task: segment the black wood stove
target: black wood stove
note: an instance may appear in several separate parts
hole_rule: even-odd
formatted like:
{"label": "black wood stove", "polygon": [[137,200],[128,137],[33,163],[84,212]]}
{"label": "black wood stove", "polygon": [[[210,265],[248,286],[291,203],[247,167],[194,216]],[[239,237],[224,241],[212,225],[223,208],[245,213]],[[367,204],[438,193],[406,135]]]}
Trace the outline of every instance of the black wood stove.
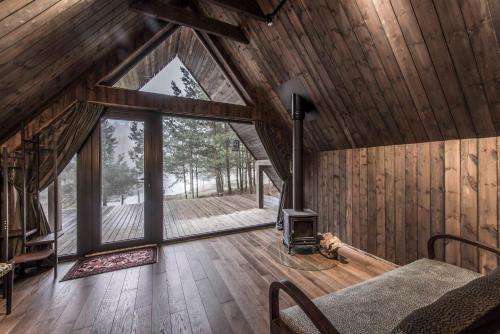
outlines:
{"label": "black wood stove", "polygon": [[280,90],[282,99],[291,101],[291,111],[293,123],[293,209],[283,209],[284,218],[283,225],[283,242],[288,248],[288,252],[291,253],[291,249],[298,246],[307,246],[316,249],[319,245],[319,241],[317,235],[317,213],[309,209],[304,209],[303,204],[303,123],[308,113],[312,114],[315,112],[312,104],[307,98],[305,94],[305,90],[298,80],[291,80],[283,85]]}

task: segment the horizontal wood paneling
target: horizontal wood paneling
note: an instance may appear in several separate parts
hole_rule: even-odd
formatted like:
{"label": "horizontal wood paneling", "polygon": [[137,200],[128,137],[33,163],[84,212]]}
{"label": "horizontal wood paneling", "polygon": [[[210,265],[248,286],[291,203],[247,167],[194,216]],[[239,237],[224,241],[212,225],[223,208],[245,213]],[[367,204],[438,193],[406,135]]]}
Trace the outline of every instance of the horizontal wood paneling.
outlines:
{"label": "horizontal wood paneling", "polygon": [[[498,203],[500,191],[498,185],[500,170],[498,151],[500,147],[500,136],[487,138],[455,140],[348,150],[318,152],[307,159],[305,184],[306,206],[319,211],[320,232],[330,231],[340,235],[343,241],[398,264],[405,264],[427,255],[426,243],[430,236],[443,232],[458,235],[498,247],[500,242]],[[490,271],[498,266],[499,258],[492,254],[452,241],[438,244],[437,257],[451,263],[482,272]],[[337,160],[337,156],[350,158]]]}

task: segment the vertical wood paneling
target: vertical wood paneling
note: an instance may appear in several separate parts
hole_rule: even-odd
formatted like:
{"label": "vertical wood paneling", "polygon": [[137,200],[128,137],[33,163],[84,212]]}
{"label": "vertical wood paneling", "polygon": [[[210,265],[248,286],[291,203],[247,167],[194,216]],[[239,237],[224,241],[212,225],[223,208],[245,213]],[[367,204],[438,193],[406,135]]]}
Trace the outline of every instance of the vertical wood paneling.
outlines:
{"label": "vertical wood paneling", "polygon": [[360,156],[359,189],[359,204],[358,208],[360,213],[359,218],[360,222],[359,223],[360,228],[359,232],[360,236],[360,249],[364,250],[368,250],[368,218],[367,185],[367,174],[368,170],[367,161],[367,149],[362,148],[364,149],[360,149]]}
{"label": "vertical wood paneling", "polygon": [[335,178],[334,176],[336,172],[334,162],[334,154],[338,152],[334,151],[328,151],[327,154],[327,193],[328,203],[327,207],[328,215],[327,213],[328,221],[327,226],[328,226],[327,230],[335,233],[334,222],[334,215],[335,197],[337,192],[335,190]]}
{"label": "vertical wood paneling", "polygon": [[[498,137],[496,139],[497,150],[497,203],[500,203],[500,186],[499,188],[500,180],[500,156],[498,152],[500,152],[500,141]],[[497,247],[500,247],[500,207],[497,207],[497,214],[498,214],[496,222],[497,224]],[[497,265],[500,265],[500,255],[498,255],[497,261]],[[500,10],[497,11],[500,12]]]}
{"label": "vertical wood paneling", "polygon": [[[500,156],[498,152],[500,152],[500,141],[498,137],[496,139],[497,148],[497,203],[500,203],[500,189],[499,185],[500,177]],[[500,247],[500,207],[497,207],[497,215],[498,213],[497,220],[497,247]],[[500,254],[497,259],[497,265],[500,265]]]}
{"label": "vertical wood paneling", "polygon": [[[478,222],[477,218],[478,210],[478,168],[477,139],[466,139],[461,141],[461,236],[473,240],[477,240],[478,232]],[[478,269],[478,253],[477,248],[466,244],[461,244],[462,260],[462,267],[477,271]]]}
{"label": "vertical wood paneling", "polygon": [[417,215],[418,211],[417,204],[417,144],[411,144],[406,146],[406,155],[405,186],[406,199],[405,204],[405,226],[406,248],[406,261],[411,262],[417,259],[417,244],[418,226]]}
{"label": "vertical wood paneling", "polygon": [[430,236],[430,160],[430,143],[424,143],[417,146],[418,152],[417,181],[418,210],[417,214],[418,232],[417,237],[418,243],[417,248],[418,254],[418,258],[427,257],[427,241]]}
{"label": "vertical wood paneling", "polygon": [[311,188],[313,188],[313,192],[311,193],[312,199],[312,206],[314,210],[319,211],[319,209],[320,205],[318,201],[319,199],[319,186],[318,186],[320,181],[319,178],[317,171],[319,169],[320,163],[320,157],[318,153],[315,153],[313,162],[314,164],[312,173],[313,175]]}
{"label": "vertical wood paneling", "polygon": [[346,158],[346,152],[347,151],[343,150],[339,152],[339,219],[338,223],[339,225],[339,235],[341,240],[346,240],[347,229],[346,225],[346,198],[347,194],[346,181],[347,183],[346,176],[346,167],[347,163]]}
{"label": "vertical wood paneling", "polygon": [[[479,240],[487,244],[498,247],[498,227],[497,204],[497,165],[498,161],[497,150],[497,138],[487,138],[479,140],[478,150],[479,152],[479,186],[478,190],[479,196],[478,214],[479,226]],[[498,257],[490,252],[483,251],[479,251],[479,270],[483,273],[488,272],[497,267]]]}
{"label": "vertical wood paneling", "polygon": [[333,179],[332,177],[333,185],[333,194],[332,221],[332,226],[331,231],[337,234],[340,234],[339,226],[340,208],[340,151],[333,151],[332,160],[333,158]]}
{"label": "vertical wood paneling", "polygon": [[[460,235],[460,141],[457,140],[445,141],[445,230],[447,234]],[[446,241],[445,256],[447,262],[456,265],[460,265],[460,244],[455,241]]]}
{"label": "vertical wood paneling", "polygon": [[[430,209],[431,211],[430,215],[431,233],[433,235],[445,233],[444,222],[444,212],[445,202],[444,191],[445,187],[444,176],[444,142],[432,142],[430,145],[431,157],[430,162],[431,184],[430,183],[431,191],[431,205]],[[436,248],[436,258],[440,260],[444,260],[444,241],[437,241]]]}
{"label": "vertical wood paneling", "polygon": [[394,146],[387,146],[385,149],[384,163],[385,169],[385,245],[386,251],[385,258],[392,262],[395,262],[395,189]]}
{"label": "vertical wood paneling", "polygon": [[369,148],[367,151],[367,206],[368,210],[367,231],[368,234],[367,239],[367,251],[373,254],[377,254],[377,247],[376,243],[377,241],[377,202],[376,163],[376,148]]}
{"label": "vertical wood paneling", "polygon": [[345,218],[346,232],[345,241],[349,244],[353,245],[353,212],[352,208],[353,200],[353,186],[352,188],[353,180],[353,150],[346,150],[346,161],[345,174],[346,179],[345,202]]}
{"label": "vertical wood paneling", "polygon": [[386,239],[385,230],[386,215],[385,208],[386,203],[385,198],[385,152],[384,147],[377,147],[376,150],[376,208],[377,212],[376,219],[376,252],[377,256],[384,258],[386,257],[386,252],[385,237]]}
{"label": "vertical wood paneling", "polygon": [[[321,218],[330,215],[332,222],[320,224],[326,230],[336,233],[345,242],[379,256],[402,265],[427,256],[427,241],[431,235],[447,233],[481,241],[496,247],[500,241],[498,205],[500,198],[500,189],[498,185],[500,166],[497,153],[500,142],[495,138],[457,140],[324,152],[318,154],[319,159],[315,169],[318,176],[319,188],[315,191],[312,186],[312,196],[317,196],[318,209]],[[474,270],[488,272],[497,267],[499,260],[497,256],[454,241],[438,241],[436,247],[436,258]],[[314,176],[305,178],[314,183]],[[310,163],[314,167],[314,159]]]}
{"label": "vertical wood paneling", "polygon": [[405,204],[406,200],[405,191],[405,163],[406,159],[405,154],[405,145],[400,145],[395,147],[395,234],[396,264],[402,264],[406,263],[406,255],[405,210],[406,205]]}
{"label": "vertical wood paneling", "polygon": [[355,247],[360,248],[360,237],[361,233],[360,220],[360,149],[352,149],[353,155],[353,160],[352,183],[352,245]]}
{"label": "vertical wood paneling", "polygon": [[321,152],[320,155],[320,164],[319,168],[320,172],[320,201],[319,216],[318,218],[320,223],[319,226],[319,232],[326,232],[328,229],[328,198],[327,196],[329,192],[327,191],[328,169],[328,152]]}

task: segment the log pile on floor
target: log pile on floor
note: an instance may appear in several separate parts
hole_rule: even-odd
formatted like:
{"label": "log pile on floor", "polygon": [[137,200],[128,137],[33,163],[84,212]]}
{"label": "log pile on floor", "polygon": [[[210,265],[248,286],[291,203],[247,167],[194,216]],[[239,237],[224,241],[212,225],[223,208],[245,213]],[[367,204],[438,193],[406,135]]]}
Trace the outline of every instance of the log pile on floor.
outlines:
{"label": "log pile on floor", "polygon": [[341,247],[342,243],[338,237],[329,232],[327,232],[319,235],[320,243],[320,253],[324,256],[331,259],[336,259],[338,254],[338,249]]}

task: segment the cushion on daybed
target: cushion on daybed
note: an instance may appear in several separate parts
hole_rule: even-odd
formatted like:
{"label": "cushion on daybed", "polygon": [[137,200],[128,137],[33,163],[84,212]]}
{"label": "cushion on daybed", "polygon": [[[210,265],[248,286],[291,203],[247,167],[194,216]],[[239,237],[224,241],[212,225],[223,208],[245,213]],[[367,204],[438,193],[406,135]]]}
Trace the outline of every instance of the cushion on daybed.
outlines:
{"label": "cushion on daybed", "polygon": [[500,268],[498,268],[490,274],[476,279],[457,289],[448,292],[433,303],[414,311],[400,322],[392,333],[399,334],[413,333],[418,334],[435,334],[473,332],[490,333],[494,332],[493,327],[495,323],[500,333],[500,307]]}
{"label": "cushion on daybed", "polygon": [[0,263],[0,277],[2,277],[12,270],[13,269],[13,265],[9,263]]}
{"label": "cushion on daybed", "polygon": [[[445,263],[427,259],[421,259],[361,283],[315,299],[314,302],[340,333],[389,333],[403,319],[413,311],[434,302],[448,291],[461,287],[476,278],[481,277],[478,273]],[[309,319],[297,305],[280,311],[280,319],[295,333],[311,334],[319,332]]]}

